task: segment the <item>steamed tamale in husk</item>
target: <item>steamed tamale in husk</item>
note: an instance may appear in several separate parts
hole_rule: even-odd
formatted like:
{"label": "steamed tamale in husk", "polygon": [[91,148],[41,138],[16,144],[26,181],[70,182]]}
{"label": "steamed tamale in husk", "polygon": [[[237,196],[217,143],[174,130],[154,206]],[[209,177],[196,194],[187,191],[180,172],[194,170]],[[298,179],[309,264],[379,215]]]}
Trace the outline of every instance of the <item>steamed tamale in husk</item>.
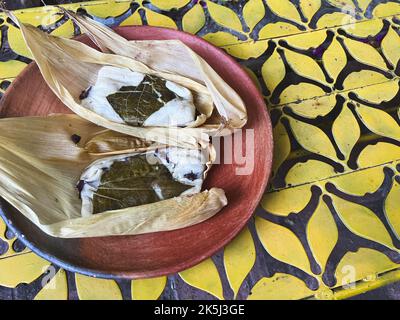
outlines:
{"label": "steamed tamale in husk", "polygon": [[[190,147],[208,143],[208,135],[222,133],[224,128],[234,129],[243,127],[247,119],[246,109],[238,94],[198,55],[180,42],[167,42],[154,41],[154,49],[150,48],[152,41],[146,41],[141,45],[125,40],[109,29],[97,24],[93,21],[85,18],[84,23],[90,37],[94,38],[101,48],[109,48],[113,53],[103,53],[77,41],[52,36],[18,20],[10,11],[6,14],[19,25],[25,41],[45,80],[54,93],[74,112],[87,120],[116,131],[141,138],[177,146]],[[106,40],[97,35],[104,33]]]}
{"label": "steamed tamale in husk", "polygon": [[[129,41],[119,35],[111,29],[87,16],[75,13],[67,9],[60,8],[60,10],[74,20],[79,26],[103,52],[110,52],[119,55],[132,58],[159,72],[172,73],[191,79],[207,87],[220,117],[223,121],[223,125],[228,129],[235,129],[243,127],[247,120],[247,112],[243,102],[239,95],[224,81],[206,61],[181,41],[177,40],[147,40]],[[215,118],[204,126],[211,128],[216,124]],[[227,129],[220,132],[232,132]]]}
{"label": "steamed tamale in husk", "polygon": [[200,192],[208,160],[204,156],[199,149],[186,149],[174,147],[162,147],[144,152],[128,153],[101,158],[89,165],[81,176],[78,187],[82,201],[82,216],[87,216],[96,213],[152,203],[182,195],[188,195]]}
{"label": "steamed tamale in husk", "polygon": [[185,150],[181,148],[166,146],[105,129],[75,115],[56,115],[47,117],[8,118],[0,120],[0,195],[43,231],[53,236],[66,238],[137,234],[176,229],[192,225],[208,219],[219,211],[227,202],[224,191],[215,187],[201,192],[201,185],[215,157],[213,148]]}
{"label": "steamed tamale in husk", "polygon": [[205,115],[198,115],[196,120],[196,108],[193,101],[193,97],[191,91],[170,81],[165,80],[159,77],[151,75],[147,75],[132,71],[128,69],[109,66],[104,66],[99,70],[96,83],[83,91],[79,98],[82,106],[97,113],[108,120],[133,126],[144,127],[156,126],[163,127],[175,126],[182,127],[195,125],[196,121],[199,123],[205,121]]}

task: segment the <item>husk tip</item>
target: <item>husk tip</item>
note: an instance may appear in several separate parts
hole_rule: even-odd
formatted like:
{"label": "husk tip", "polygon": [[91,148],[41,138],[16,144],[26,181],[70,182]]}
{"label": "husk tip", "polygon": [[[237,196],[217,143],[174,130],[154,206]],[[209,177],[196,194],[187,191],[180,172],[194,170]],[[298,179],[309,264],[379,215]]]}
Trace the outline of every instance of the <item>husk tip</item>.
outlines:
{"label": "husk tip", "polygon": [[76,10],[78,11],[75,12],[71,10],[65,8],[59,5],[55,5],[56,8],[60,10],[63,14],[67,15],[70,19],[75,20],[76,20],[77,16],[86,18],[86,15],[79,11],[79,10],[81,7]]}
{"label": "husk tip", "polygon": [[9,10],[6,8],[5,3],[3,0],[0,0],[0,12],[2,12],[9,18],[17,25],[19,26],[19,21],[17,17]]}
{"label": "husk tip", "polygon": [[71,11],[67,9],[62,7],[62,6],[57,5],[53,6],[62,12],[61,13],[68,15],[70,18],[71,16]]}

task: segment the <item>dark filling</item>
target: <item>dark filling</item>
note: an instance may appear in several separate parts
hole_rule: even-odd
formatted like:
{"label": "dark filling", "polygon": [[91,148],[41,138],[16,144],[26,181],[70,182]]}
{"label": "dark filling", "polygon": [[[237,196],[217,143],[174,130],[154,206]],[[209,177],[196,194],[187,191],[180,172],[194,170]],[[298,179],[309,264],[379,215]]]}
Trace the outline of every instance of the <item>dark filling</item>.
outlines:
{"label": "dark filling", "polygon": [[164,79],[154,76],[146,75],[141,83],[137,86],[124,86],[117,92],[107,96],[107,100],[119,116],[128,124],[134,126],[142,126],[145,120],[152,114],[157,111],[168,102],[176,98],[176,95],[166,87],[166,82]]}
{"label": "dark filling", "polygon": [[81,138],[82,137],[76,134],[72,134],[71,136],[71,140],[72,140],[74,144],[78,144],[80,142]]}
{"label": "dark filling", "polygon": [[188,179],[192,181],[196,180],[197,178],[198,180],[198,174],[195,173],[191,171],[191,172],[184,175],[184,178]]}
{"label": "dark filling", "polygon": [[[192,187],[181,183],[173,179],[171,174],[165,166],[159,163],[155,164],[150,164],[146,159],[146,155],[138,155],[127,159],[114,162],[109,169],[102,174],[100,186],[93,197],[93,214],[111,210],[120,209],[152,203],[162,200],[178,196],[186,190]],[[161,193],[162,199],[159,198]]]}
{"label": "dark filling", "polygon": [[84,180],[79,180],[79,181],[76,186],[77,190],[78,188],[79,195],[79,199],[81,199],[81,192],[83,189],[85,183]]}
{"label": "dark filling", "polygon": [[86,99],[88,96],[92,88],[93,87],[89,87],[89,88],[83,91],[82,92],[79,97],[80,100]]}

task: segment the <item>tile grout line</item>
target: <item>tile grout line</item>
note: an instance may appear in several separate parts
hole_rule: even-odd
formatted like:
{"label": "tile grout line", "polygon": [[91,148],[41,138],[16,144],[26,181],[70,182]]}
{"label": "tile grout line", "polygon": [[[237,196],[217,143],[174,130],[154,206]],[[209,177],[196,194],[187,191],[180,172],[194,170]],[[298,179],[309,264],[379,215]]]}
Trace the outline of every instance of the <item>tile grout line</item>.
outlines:
{"label": "tile grout line", "polygon": [[[14,13],[24,15],[30,13],[46,13],[54,11],[56,7],[55,5],[46,5],[48,6],[43,6],[27,8],[22,9],[12,10]],[[85,1],[74,3],[68,3],[59,5],[59,6],[68,8],[69,7],[88,7],[93,6],[91,7],[107,4],[111,1],[103,0],[99,0],[97,1]],[[0,17],[5,17],[5,13],[0,13]],[[130,2],[130,0],[126,0],[128,1],[118,1],[122,3],[126,2]]]}
{"label": "tile grout line", "polygon": [[[285,38],[295,36],[302,34],[307,34],[329,29],[338,29],[344,26],[349,26],[364,23],[371,21],[382,20],[388,18],[399,16],[400,12],[394,14],[385,16],[378,16],[371,19],[365,18],[364,16],[362,20],[356,20],[353,22],[347,23],[340,25],[335,25],[323,27],[324,28],[310,29],[303,31],[299,30],[299,32],[289,34],[275,37],[262,38],[255,40],[251,39],[237,43],[225,44],[218,47],[223,48],[231,46],[235,46],[247,43],[252,43],[263,41],[267,41],[277,39]],[[113,0],[109,1],[86,1],[79,3],[62,4],[61,7],[93,7],[101,5],[108,4],[111,2],[116,3],[130,3],[132,0]],[[45,13],[53,11],[56,7],[52,5],[47,5],[49,6],[43,7],[35,7],[23,9],[13,10],[16,14],[37,13]],[[0,17],[5,16],[4,13],[0,13]],[[238,32],[244,32],[243,30]],[[50,9],[45,9],[47,7]]]}
{"label": "tile grout line", "polygon": [[[314,96],[312,97],[299,100],[295,100],[290,102],[274,105],[269,105],[268,108],[272,110],[273,109],[278,109],[288,105],[299,105],[303,102],[313,100],[317,100],[321,98],[328,97],[334,95],[341,94],[345,94],[352,91],[380,85],[391,82],[400,80],[400,77],[396,77],[382,82],[378,82],[358,87],[356,87],[344,90],[340,90],[325,94],[326,95]],[[268,99],[268,95],[265,99],[266,100]]]}
{"label": "tile grout line", "polygon": [[[255,41],[253,40],[245,41],[240,43],[230,44],[219,46],[221,48],[232,46],[236,46],[247,43],[252,42],[268,41],[274,39],[287,38],[300,35],[301,34],[309,34],[311,33],[329,29],[339,29],[340,27],[354,25],[363,23],[367,23],[370,21],[375,21],[393,17],[400,15],[400,13],[391,15],[378,17],[371,19],[365,19],[337,26],[330,26],[318,29],[313,29],[302,32],[294,33],[282,36],[267,38],[262,38]],[[346,93],[355,90],[370,87],[398,80],[397,78],[386,81],[367,85],[331,93],[326,95],[318,96],[297,101],[289,102],[284,104],[274,105],[269,108],[273,109],[278,108],[290,104],[299,104],[305,101],[317,99],[337,94]],[[343,173],[333,176],[292,186],[286,188],[276,189],[266,192],[267,193],[278,191],[323,181],[348,174],[377,167],[400,160],[399,158],[391,161],[373,166],[367,167],[352,171]],[[44,9],[44,7],[23,9],[21,10],[15,10],[15,12],[23,14],[26,12],[36,12],[41,13],[50,12],[55,8],[52,6],[48,6],[52,9]],[[109,1],[96,1],[96,3],[86,2],[76,4],[64,5],[65,7],[72,6],[77,6],[81,7],[88,6],[96,6],[109,3]],[[0,81],[14,79],[15,77],[9,76],[11,77],[0,78]],[[118,3],[126,3],[131,1],[119,0],[121,1],[111,1]],[[1,260],[9,257],[0,258]]]}
{"label": "tile grout line", "polygon": [[[29,249],[27,250],[29,251],[18,253],[16,253],[8,256],[2,257],[0,257],[0,261],[3,260],[11,258],[18,256],[25,255],[31,253],[35,253]],[[44,260],[46,260],[45,258]]]}
{"label": "tile grout line", "polygon": [[265,192],[264,195],[271,193],[278,192],[289,189],[308,185],[314,184],[341,177],[347,175],[364,171],[366,170],[384,166],[390,164],[395,164],[396,162],[400,162],[400,158],[392,160],[391,160],[387,162],[362,168],[361,168],[347,172],[340,173],[336,175],[312,181],[302,183],[282,188],[277,189],[273,189]]}
{"label": "tile grout line", "polygon": [[367,18],[363,20],[356,21],[352,23],[350,23],[339,25],[327,26],[322,28],[316,29],[309,29],[305,31],[301,31],[294,33],[273,37],[262,38],[255,40],[251,39],[237,43],[225,44],[220,46],[221,48],[237,46],[242,44],[249,43],[254,43],[262,41],[266,41],[278,39],[287,38],[300,35],[303,34],[310,34],[312,33],[330,29],[338,29],[344,26],[350,26],[365,23],[372,21],[375,21],[382,20],[398,16],[400,15],[400,11],[398,13],[390,15],[385,16],[377,17],[370,19]]}
{"label": "tile grout line", "polygon": [[[392,267],[394,268],[378,273],[377,274],[378,278],[374,281],[379,281],[379,277],[384,277],[391,274],[400,273],[400,268],[398,267]],[[328,287],[328,289],[332,291],[335,296],[335,293],[339,292],[339,293],[347,289],[344,289],[342,284],[341,286],[340,284],[333,287]],[[319,300],[316,296],[317,291],[318,293],[318,289],[317,289],[314,294],[302,298],[302,300]],[[365,282],[368,282],[362,279],[364,278],[362,278],[352,282],[357,286],[367,283]],[[355,295],[351,295],[346,297],[347,299]],[[358,293],[359,294],[354,294],[356,295],[360,294]],[[352,290],[354,289],[349,289]]]}

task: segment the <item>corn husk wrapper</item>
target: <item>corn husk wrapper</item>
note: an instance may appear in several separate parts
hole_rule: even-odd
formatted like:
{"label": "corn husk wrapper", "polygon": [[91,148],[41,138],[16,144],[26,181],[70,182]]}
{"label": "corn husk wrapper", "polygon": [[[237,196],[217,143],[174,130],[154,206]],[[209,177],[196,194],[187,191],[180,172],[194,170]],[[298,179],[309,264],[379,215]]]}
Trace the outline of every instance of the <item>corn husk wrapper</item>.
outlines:
{"label": "corn husk wrapper", "polygon": [[[184,147],[195,147],[199,143],[204,146],[208,144],[209,134],[217,134],[227,125],[231,128],[240,128],[245,124],[247,117],[244,105],[240,98],[211,68],[208,64],[189,49],[193,56],[197,56],[196,63],[191,65],[192,68],[197,68],[203,83],[199,83],[200,79],[193,79],[181,72],[179,66],[182,62],[175,59],[176,71],[173,70],[171,58],[175,53],[175,47],[165,46],[164,50],[166,63],[172,67],[164,71],[153,69],[149,65],[143,63],[137,58],[131,58],[125,55],[102,53],[78,41],[51,36],[30,25],[20,23],[16,17],[10,12],[5,13],[19,25],[24,39],[46,82],[59,99],[75,113],[92,122],[110,129],[133,136],[166,144]],[[194,94],[195,106],[201,114],[192,124],[192,128],[135,127],[111,121],[82,106],[79,97],[83,90],[95,84],[98,72],[102,67],[107,65],[129,69],[140,73],[154,75],[176,83],[191,90]],[[204,125],[205,121],[213,116],[214,102],[221,117],[219,123]],[[123,47],[130,43],[125,40],[124,43],[116,42]],[[158,54],[155,59],[159,60],[161,58]],[[202,130],[198,130],[193,127],[198,127]],[[158,48],[163,46],[159,43]],[[147,48],[145,52],[150,52]]]}
{"label": "corn husk wrapper", "polygon": [[150,74],[169,80],[187,88],[196,94],[196,106],[199,111],[207,116],[211,116],[213,108],[213,103],[206,87],[190,79],[177,75],[154,71],[143,64],[131,58],[110,54],[104,54],[78,41],[51,36],[30,25],[20,23],[11,11],[5,13],[19,25],[26,43],[32,54],[46,82],[50,88],[66,106],[70,108],[73,112],[94,123],[109,129],[129,135],[166,144],[190,148],[197,147],[199,143],[203,145],[208,144],[208,135],[201,131],[190,128],[136,127],[110,121],[94,112],[82,106],[79,97],[83,90],[95,84],[98,72],[103,66],[112,66],[125,68],[145,74]]}
{"label": "corn husk wrapper", "polygon": [[246,124],[247,118],[247,113],[245,105],[240,97],[215,71],[207,62],[190,48],[182,42],[178,40],[151,40],[129,41],[122,37],[106,26],[101,24],[86,16],[77,14],[71,11],[59,8],[66,14],[76,22],[80,28],[84,30],[94,43],[104,52],[111,52],[123,56],[130,57],[140,62],[157,71],[180,75],[194,80],[206,86],[210,93],[220,116],[223,118],[226,129],[235,129],[241,128]]}
{"label": "corn husk wrapper", "polygon": [[[94,161],[111,154],[120,154],[136,152],[140,153],[161,146],[104,129],[75,115],[55,115],[47,117],[8,118],[0,120],[0,195],[43,231],[52,236],[66,238],[120,235],[130,235],[177,229],[195,224],[205,220],[217,213],[227,202],[223,189],[214,188],[189,196],[182,196],[150,204],[118,210],[108,211],[86,217],[81,217],[81,202],[76,185],[84,169]],[[215,151],[210,146],[208,168],[210,167],[215,158]],[[77,145],[70,137],[75,134],[82,138]]]}

